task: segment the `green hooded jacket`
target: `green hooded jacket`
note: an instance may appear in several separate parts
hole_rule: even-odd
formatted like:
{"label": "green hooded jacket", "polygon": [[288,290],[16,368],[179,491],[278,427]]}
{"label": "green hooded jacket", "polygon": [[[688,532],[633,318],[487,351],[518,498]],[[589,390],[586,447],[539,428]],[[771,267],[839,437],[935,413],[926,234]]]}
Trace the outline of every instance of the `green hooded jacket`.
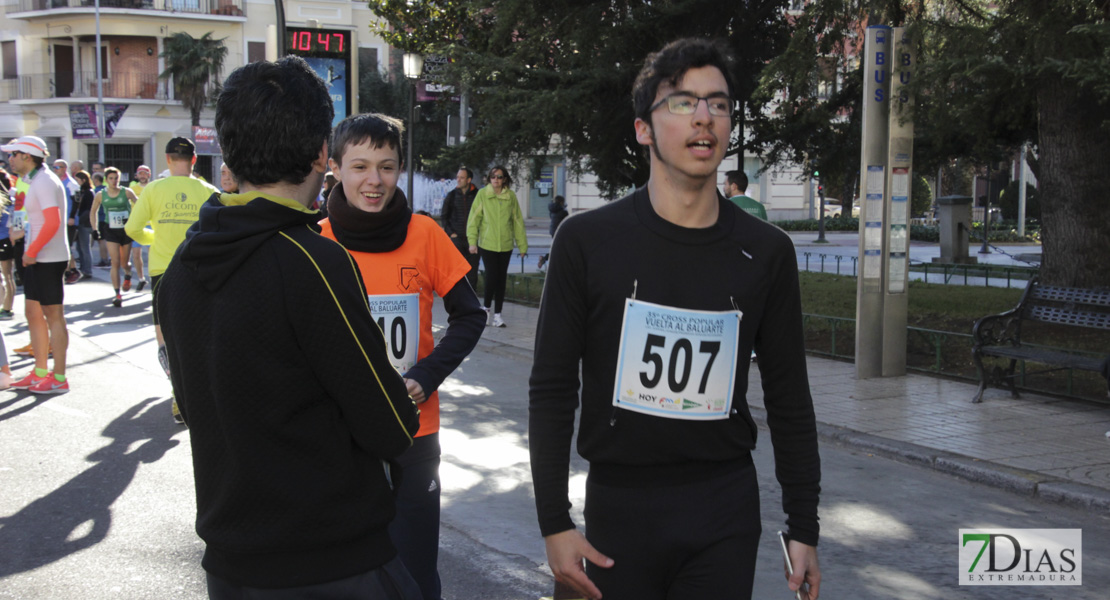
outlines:
{"label": "green hooded jacket", "polygon": [[521,254],[526,254],[528,249],[524,220],[516,195],[511,189],[505,188],[497,195],[490,184],[479,190],[470,211],[466,231],[469,244],[490,251],[505,252],[513,250],[514,240]]}

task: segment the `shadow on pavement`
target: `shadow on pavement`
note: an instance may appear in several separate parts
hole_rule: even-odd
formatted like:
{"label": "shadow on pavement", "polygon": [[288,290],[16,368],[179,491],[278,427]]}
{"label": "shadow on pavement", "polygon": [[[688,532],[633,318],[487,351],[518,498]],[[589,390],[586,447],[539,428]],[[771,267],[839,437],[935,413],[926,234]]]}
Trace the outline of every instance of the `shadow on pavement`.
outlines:
{"label": "shadow on pavement", "polygon": [[133,480],[140,464],[156,462],[181,442],[172,438],[184,430],[166,421],[168,399],[151,397],[136,404],[117,417],[103,430],[102,435],[113,440],[110,444],[93,452],[87,458],[93,465],[54,491],[32,502],[15,514],[0,518],[0,547],[5,549],[0,562],[0,578],[38,568],[90,547],[105,539],[111,525],[111,507]]}

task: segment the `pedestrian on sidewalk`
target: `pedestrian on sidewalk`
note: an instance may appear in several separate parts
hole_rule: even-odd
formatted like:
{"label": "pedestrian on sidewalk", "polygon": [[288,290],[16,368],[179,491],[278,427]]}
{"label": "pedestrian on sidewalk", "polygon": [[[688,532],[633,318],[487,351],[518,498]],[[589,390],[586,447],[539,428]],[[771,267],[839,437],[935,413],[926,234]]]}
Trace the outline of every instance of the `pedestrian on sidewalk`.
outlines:
{"label": "pedestrian on sidewalk", "polygon": [[309,208],[319,193],[327,164],[333,108],[326,85],[301,57],[287,57],[275,63],[263,61],[239,67],[228,76],[217,101],[215,122],[224,156],[240,184],[241,194],[215,194],[204,203],[199,220],[155,286],[155,310],[164,329],[173,388],[190,431],[196,490],[196,532],[207,543],[203,559],[210,599],[341,598],[355,600],[419,600],[419,591],[397,556],[386,527],[395,515],[390,462],[410,447],[418,428],[418,412],[402,380],[389,363],[382,333],[372,320],[358,267],[342,246],[317,234],[319,213]]}
{"label": "pedestrian on sidewalk", "polygon": [[473,175],[469,168],[462,167],[458,170],[456,178],[457,187],[451,190],[444,199],[442,214],[443,229],[453,242],[460,253],[469,262],[470,270],[467,274],[467,279],[472,288],[476,289],[477,283],[479,256],[470,252],[466,231],[468,218],[475,198],[479,189],[472,183]]}
{"label": "pedestrian on sidewalk", "polygon": [[[794,572],[786,585],[810,600],[818,598],[820,579],[817,556],[820,469],[815,418],[807,377],[796,260],[791,240],[782,231],[740,210],[716,191],[716,173],[728,147],[737,88],[731,76],[735,60],[723,43],[697,38],[676,40],[648,58],[633,87],[636,140],[649,151],[650,171],[647,184],[621,200],[564,221],[554,242],[539,314],[530,387],[529,444],[537,510],[551,568],[557,579],[588,597],[610,600],[650,598],[750,599],[761,527],[758,484],[751,454],[758,430],[745,401],[751,348],[758,350],[769,423],[790,540],[788,546]],[[569,456],[579,404],[578,450],[589,463],[585,504],[585,536],[574,528],[568,495]]]}
{"label": "pedestrian on sidewalk", "polygon": [[497,166],[490,170],[488,177],[489,184],[478,191],[468,217],[467,234],[470,255],[480,255],[485,271],[484,294],[484,306],[489,317],[487,324],[494,327],[506,327],[501,315],[507,282],[507,273],[515,241],[522,258],[527,257],[528,248],[524,220],[516,195],[510,188],[512,181],[505,168]]}
{"label": "pedestrian on sidewalk", "polygon": [[[49,155],[44,140],[35,136],[23,136],[0,148],[9,154],[9,162],[15,172],[27,182],[24,204],[31,232],[23,255],[25,309],[35,366],[31,373],[11,385],[15,389],[25,389],[37,394],[55,394],[69,391],[69,383],[65,375],[68,340],[64,310],[64,274],[69,258],[65,225],[67,217],[65,189],[58,177],[44,167],[45,158]],[[48,369],[48,359],[52,352],[54,360],[54,370]]]}
{"label": "pedestrian on sidewalk", "polygon": [[[404,376],[409,395],[420,407],[420,430],[412,447],[396,459],[404,474],[396,490],[397,515],[388,529],[401,559],[418,584],[425,600],[443,600],[438,565],[440,498],[439,386],[473,350],[484,330],[485,315],[466,276],[470,266],[432,218],[412,213],[403,191],[397,189],[402,163],[402,122],[382,114],[361,114],[344,119],[334,131],[330,167],[340,180],[328,198],[328,219],[321,222],[323,236],[339,241],[351,254],[362,271],[371,309],[389,342],[391,364]],[[435,344],[432,329],[432,307],[435,296],[441,297],[448,314],[448,326],[439,343]]]}
{"label": "pedestrian on sidewalk", "polygon": [[746,191],[749,184],[749,180],[747,176],[743,171],[737,170],[730,170],[725,173],[726,180],[724,185],[725,193],[725,197],[735,204],[744,211],[764,221],[768,220],[765,207],[758,201],[746,195]]}
{"label": "pedestrian on sidewalk", "polygon": [[[550,220],[549,233],[553,239],[558,228],[562,222],[569,214],[567,210],[566,201],[563,196],[557,195],[548,207]],[[542,270],[545,264],[550,259],[550,253],[542,255],[539,259],[537,268]]]}

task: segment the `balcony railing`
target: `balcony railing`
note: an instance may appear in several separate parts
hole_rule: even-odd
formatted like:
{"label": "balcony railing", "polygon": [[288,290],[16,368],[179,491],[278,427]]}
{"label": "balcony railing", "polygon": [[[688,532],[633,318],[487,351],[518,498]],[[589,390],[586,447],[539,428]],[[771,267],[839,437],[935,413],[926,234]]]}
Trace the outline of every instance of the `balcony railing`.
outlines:
{"label": "balcony railing", "polygon": [[[61,73],[24,75],[15,80],[4,80],[0,88],[0,99],[8,100],[48,99],[59,98],[78,98],[85,99],[98,97],[98,87],[95,72],[65,72]],[[166,93],[167,83],[158,79],[157,73],[139,72],[107,72],[103,78],[103,97],[114,99],[167,99]]]}
{"label": "balcony railing", "polygon": [[[125,9],[233,16],[245,16],[246,0],[100,0],[101,9]],[[9,8],[8,13],[78,8],[91,8],[95,6],[95,0],[18,0],[18,8]]]}

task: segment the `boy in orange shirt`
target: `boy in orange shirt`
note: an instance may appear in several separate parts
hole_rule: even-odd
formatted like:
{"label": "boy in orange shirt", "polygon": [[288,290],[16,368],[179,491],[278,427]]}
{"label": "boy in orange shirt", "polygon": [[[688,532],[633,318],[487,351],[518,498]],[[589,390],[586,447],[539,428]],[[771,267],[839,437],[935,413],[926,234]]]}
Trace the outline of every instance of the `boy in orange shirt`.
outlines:
{"label": "boy in orange shirt", "polygon": [[[424,600],[441,600],[441,587],[437,569],[440,499],[440,463],[438,387],[474,348],[484,328],[486,317],[466,276],[471,266],[432,218],[413,214],[404,193],[396,188],[401,170],[401,121],[379,114],[362,114],[347,118],[335,128],[329,166],[341,182],[333,188],[327,201],[328,218],[321,222],[322,234],[345,245],[362,272],[372,314],[384,333],[392,365],[403,375],[410,395],[420,407],[420,429],[413,446],[398,459],[404,472],[397,493],[397,514],[388,530],[405,565],[420,586]],[[437,347],[433,342],[431,317],[434,294],[442,297],[449,316],[447,331]]]}

